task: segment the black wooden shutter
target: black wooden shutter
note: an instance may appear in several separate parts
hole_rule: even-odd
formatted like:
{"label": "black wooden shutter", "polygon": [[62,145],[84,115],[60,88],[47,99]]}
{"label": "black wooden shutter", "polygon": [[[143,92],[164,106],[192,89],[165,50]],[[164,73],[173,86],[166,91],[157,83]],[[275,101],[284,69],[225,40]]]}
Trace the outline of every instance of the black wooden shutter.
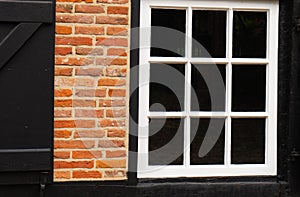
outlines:
{"label": "black wooden shutter", "polygon": [[0,184],[10,184],[39,183],[44,175],[49,177],[47,182],[51,181],[52,169],[52,146],[53,142],[52,138],[53,124],[53,79],[54,57],[54,16],[55,9],[53,0],[46,1],[0,1]]}

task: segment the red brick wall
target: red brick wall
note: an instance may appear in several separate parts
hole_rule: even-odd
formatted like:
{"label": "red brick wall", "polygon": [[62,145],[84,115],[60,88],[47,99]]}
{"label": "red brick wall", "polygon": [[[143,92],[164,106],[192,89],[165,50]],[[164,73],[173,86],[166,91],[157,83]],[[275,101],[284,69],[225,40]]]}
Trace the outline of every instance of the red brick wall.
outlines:
{"label": "red brick wall", "polygon": [[129,35],[129,0],[58,0],[56,8],[57,15],[56,20],[55,94],[54,167],[54,181],[109,180],[126,179],[127,164],[128,102],[128,96],[127,92],[129,63],[128,55]]}

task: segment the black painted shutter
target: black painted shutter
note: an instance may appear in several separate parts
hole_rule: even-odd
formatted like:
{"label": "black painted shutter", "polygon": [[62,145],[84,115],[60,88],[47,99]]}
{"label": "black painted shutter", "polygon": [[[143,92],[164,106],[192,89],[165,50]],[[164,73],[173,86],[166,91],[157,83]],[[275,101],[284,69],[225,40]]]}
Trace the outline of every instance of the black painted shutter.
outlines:
{"label": "black painted shutter", "polygon": [[[53,116],[53,79],[54,57],[54,10],[54,1],[50,0],[46,1],[13,1],[0,1],[0,184],[39,183],[43,176],[52,177],[52,146]],[[51,181],[50,177],[47,181]]]}

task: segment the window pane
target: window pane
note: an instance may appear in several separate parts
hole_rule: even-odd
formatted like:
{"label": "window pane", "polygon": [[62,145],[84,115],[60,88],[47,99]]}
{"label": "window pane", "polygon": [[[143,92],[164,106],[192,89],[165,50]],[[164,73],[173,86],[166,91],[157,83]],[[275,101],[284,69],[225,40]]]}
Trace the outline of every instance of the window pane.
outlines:
{"label": "window pane", "polygon": [[[190,153],[191,165],[212,164],[224,164],[224,142],[225,140],[224,119],[214,119],[202,118],[200,119],[191,119],[191,146]],[[204,156],[199,156],[200,147],[205,146],[203,150],[211,150]],[[208,132],[208,130],[211,121],[211,127]],[[205,144],[204,142],[205,136],[206,137]]]}
{"label": "window pane", "polygon": [[265,119],[232,119],[232,159],[231,157],[232,164],[265,164]]}
{"label": "window pane", "polygon": [[184,149],[183,144],[184,140],[183,131],[183,119],[150,119],[149,128],[149,165],[183,165],[183,151]]}
{"label": "window pane", "polygon": [[185,42],[186,20],[186,10],[160,9],[152,9],[151,20],[151,26],[157,26],[151,28],[151,56],[174,57],[181,56],[185,56]]}
{"label": "window pane", "polygon": [[193,46],[193,57],[209,57],[203,49],[199,44],[200,44],[207,50],[211,57],[221,58],[226,56],[226,11],[211,11],[197,10],[193,12],[193,24],[192,28],[193,28],[192,34],[194,39]]}
{"label": "window pane", "polygon": [[266,95],[266,66],[257,66],[233,65],[232,74],[233,78],[232,102],[232,111],[265,111]]}
{"label": "window pane", "polygon": [[185,80],[185,65],[171,64],[170,65],[164,64],[151,64],[150,67],[150,103],[149,101],[150,107],[150,111],[180,111],[184,110],[184,102]]}
{"label": "window pane", "polygon": [[[191,107],[192,111],[225,111],[225,99],[226,67],[225,65],[192,65],[192,78],[191,82],[192,86],[191,101]],[[212,96],[214,96],[214,102],[212,106]]]}
{"label": "window pane", "polygon": [[266,58],[267,31],[267,12],[252,12],[234,11],[233,44],[233,57],[238,58]]}

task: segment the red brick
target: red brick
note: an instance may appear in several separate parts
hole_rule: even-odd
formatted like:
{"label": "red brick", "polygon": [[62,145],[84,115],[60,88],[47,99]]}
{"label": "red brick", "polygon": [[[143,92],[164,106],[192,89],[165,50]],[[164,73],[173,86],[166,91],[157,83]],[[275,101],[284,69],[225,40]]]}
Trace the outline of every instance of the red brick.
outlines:
{"label": "red brick", "polygon": [[105,127],[116,127],[125,126],[125,121],[123,120],[117,120],[103,119],[105,120],[100,120],[99,123],[100,126]]}
{"label": "red brick", "polygon": [[55,55],[65,55],[63,56],[67,55],[72,54],[72,47],[55,47]]}
{"label": "red brick", "polygon": [[82,149],[93,148],[95,144],[95,142],[93,141],[89,141],[73,140],[55,140],[54,143],[54,148],[57,149],[61,148],[64,149]]}
{"label": "red brick", "polygon": [[124,89],[109,89],[109,92],[108,93],[110,97],[125,97],[126,95],[126,90]]}
{"label": "red brick", "polygon": [[70,158],[70,152],[64,151],[54,151],[54,158],[59,159],[66,159]]}
{"label": "red brick", "polygon": [[100,162],[100,160],[96,162],[97,169],[98,168],[125,168],[126,166],[126,161],[125,159],[123,160],[101,160]]}
{"label": "red brick", "polygon": [[126,115],[126,110],[122,109],[114,110],[108,110],[110,109],[106,110],[106,117],[125,117]]}
{"label": "red brick", "polygon": [[55,120],[54,123],[54,128],[74,128],[75,126],[75,122],[72,120]]}
{"label": "red brick", "polygon": [[76,131],[74,134],[74,138],[101,138],[105,137],[105,131],[103,130],[83,130],[79,131]]}
{"label": "red brick", "polygon": [[55,97],[68,97],[72,96],[73,93],[71,89],[55,89],[54,94]]}
{"label": "red brick", "polygon": [[96,23],[101,24],[108,24],[123,25],[127,25],[128,23],[128,17],[118,16],[97,16],[96,19]]}
{"label": "red brick", "polygon": [[73,151],[72,154],[72,158],[77,159],[89,159],[98,158],[102,158],[102,152],[100,151]]}
{"label": "red brick", "polygon": [[128,0],[97,0],[98,3],[103,3],[118,4],[127,4],[128,2]]}
{"label": "red brick", "polygon": [[73,37],[57,36],[56,37],[56,41],[55,41],[57,45],[76,45],[74,46],[81,45],[87,45],[91,46],[92,44],[92,38],[88,37],[79,37],[81,36]]}
{"label": "red brick", "polygon": [[98,37],[96,38],[97,44],[97,45],[110,46],[122,46],[127,47],[128,45],[128,39],[126,38],[108,38],[102,37]]}
{"label": "red brick", "polygon": [[126,80],[122,79],[107,78],[103,78],[99,80],[98,81],[98,86],[122,86],[126,84]]}
{"label": "red brick", "polygon": [[55,60],[55,64],[60,65],[78,66],[80,66],[89,65],[93,63],[93,59],[91,58],[86,58],[70,57],[56,57]]}
{"label": "red brick", "polygon": [[82,5],[78,4],[80,5],[75,5],[75,12],[78,13],[103,13],[106,11],[103,9],[104,8],[98,5]]}
{"label": "red brick", "polygon": [[66,14],[57,14],[56,17],[56,22],[67,23],[78,23],[89,24],[93,23],[94,19],[94,16],[79,15],[77,14],[78,15]]}
{"label": "red brick", "polygon": [[56,66],[55,69],[55,76],[71,76],[73,71],[73,69],[71,68],[63,68]]}
{"label": "red brick", "polygon": [[107,9],[107,13],[110,14],[119,14],[128,15],[128,7],[122,6],[109,6]]}
{"label": "red brick", "polygon": [[94,166],[94,162],[92,161],[74,161],[70,162],[62,161],[54,161],[54,167],[55,169],[66,168],[92,168]]}
{"label": "red brick", "polygon": [[72,131],[66,130],[54,130],[54,138],[70,138],[72,134]]}
{"label": "red brick", "polygon": [[54,102],[54,106],[57,107],[72,107],[72,100],[70,99],[64,100],[56,99]]}
{"label": "red brick", "polygon": [[73,175],[72,178],[79,178],[77,179],[84,178],[100,178],[102,177],[102,173],[98,171],[73,171]]}
{"label": "red brick", "polygon": [[106,151],[106,158],[115,158],[122,157],[126,157],[126,151],[124,150],[118,150],[114,151]]}
{"label": "red brick", "polygon": [[98,145],[99,147],[104,148],[120,148],[125,147],[125,144],[123,140],[99,140]]}
{"label": "red brick", "polygon": [[72,27],[68,26],[66,26],[56,25],[56,34],[71,34],[72,32]]}

